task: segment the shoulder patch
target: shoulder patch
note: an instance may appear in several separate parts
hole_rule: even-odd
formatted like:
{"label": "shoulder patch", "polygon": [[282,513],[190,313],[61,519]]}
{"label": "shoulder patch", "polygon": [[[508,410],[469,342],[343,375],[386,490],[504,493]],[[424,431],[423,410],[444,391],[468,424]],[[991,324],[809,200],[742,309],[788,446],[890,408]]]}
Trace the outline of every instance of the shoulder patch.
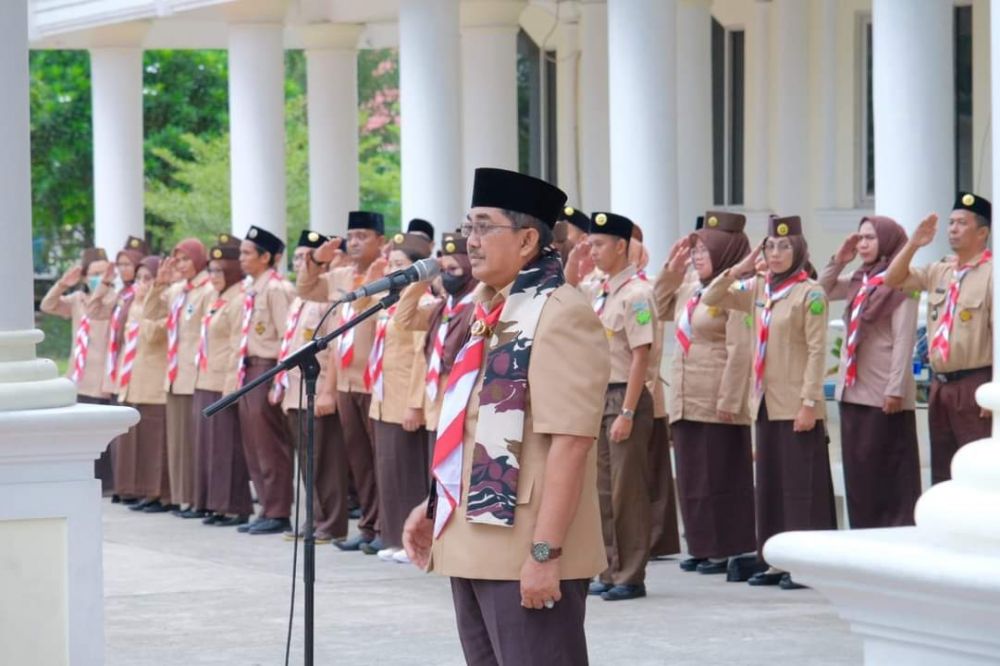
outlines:
{"label": "shoulder patch", "polygon": [[646,325],[651,322],[652,316],[649,308],[636,312],[635,317],[637,323],[641,325]]}
{"label": "shoulder patch", "polygon": [[910,297],[915,300],[920,300],[921,295],[921,291],[919,290],[915,290],[911,292]]}
{"label": "shoulder patch", "polygon": [[747,329],[752,329],[753,323],[753,315],[748,313],[744,316],[743,321]]}
{"label": "shoulder patch", "polygon": [[811,300],[809,307],[810,312],[815,315],[822,315],[825,311],[825,304],[822,299],[822,298]]}
{"label": "shoulder patch", "polygon": [[816,290],[808,292],[807,299],[810,303],[818,300],[821,301],[824,299],[824,292]]}

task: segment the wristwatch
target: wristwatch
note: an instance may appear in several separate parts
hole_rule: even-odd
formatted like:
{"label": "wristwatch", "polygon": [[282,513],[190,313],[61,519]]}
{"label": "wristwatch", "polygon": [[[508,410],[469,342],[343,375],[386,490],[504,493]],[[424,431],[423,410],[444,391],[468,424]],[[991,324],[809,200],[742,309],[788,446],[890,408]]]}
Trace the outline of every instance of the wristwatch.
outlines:
{"label": "wristwatch", "polygon": [[622,408],[619,414],[623,417],[631,420],[634,419],[635,414],[634,410]]}
{"label": "wristwatch", "polygon": [[816,403],[814,400],[808,399],[803,399],[802,402],[803,406],[811,408],[815,407]]}
{"label": "wristwatch", "polygon": [[562,552],[562,548],[551,547],[547,542],[534,542],[531,547],[531,555],[534,560],[539,563],[544,563],[559,557]]}

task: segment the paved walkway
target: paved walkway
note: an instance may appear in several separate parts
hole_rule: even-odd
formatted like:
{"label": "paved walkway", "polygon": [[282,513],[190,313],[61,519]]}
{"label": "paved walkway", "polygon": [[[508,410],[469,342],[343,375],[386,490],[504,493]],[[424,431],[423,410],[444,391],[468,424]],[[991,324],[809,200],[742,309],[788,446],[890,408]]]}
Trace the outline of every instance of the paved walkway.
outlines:
{"label": "paved walkway", "polygon": [[[106,502],[104,509],[106,662],[109,666],[282,665],[288,612],[292,544],[277,536],[246,536],[228,528],[207,527],[164,514],[146,516]],[[609,603],[594,599],[589,603],[587,625],[592,664],[751,665],[793,664],[799,666],[862,663],[860,642],[820,595],[810,590],[790,592],[725,583],[721,578],[681,573],[674,559],[650,563],[648,584],[649,598],[630,602]],[[421,573],[411,566],[380,562],[373,556],[339,552],[329,545],[317,547],[316,626],[316,664],[463,664],[446,579]],[[301,586],[293,639],[293,664],[301,664]]]}

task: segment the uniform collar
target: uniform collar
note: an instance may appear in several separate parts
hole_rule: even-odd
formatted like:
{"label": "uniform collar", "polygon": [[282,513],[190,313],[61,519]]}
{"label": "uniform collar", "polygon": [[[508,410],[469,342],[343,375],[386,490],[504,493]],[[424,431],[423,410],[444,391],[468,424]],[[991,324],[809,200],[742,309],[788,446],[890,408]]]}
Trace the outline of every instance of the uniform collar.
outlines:
{"label": "uniform collar", "polygon": [[638,269],[630,263],[626,268],[608,280],[609,293],[614,293],[627,283],[630,279],[636,275]]}
{"label": "uniform collar", "polygon": [[508,297],[513,286],[513,281],[498,291],[482,282],[475,288],[473,297],[474,301],[482,305],[486,311],[490,311],[499,303],[503,301]]}

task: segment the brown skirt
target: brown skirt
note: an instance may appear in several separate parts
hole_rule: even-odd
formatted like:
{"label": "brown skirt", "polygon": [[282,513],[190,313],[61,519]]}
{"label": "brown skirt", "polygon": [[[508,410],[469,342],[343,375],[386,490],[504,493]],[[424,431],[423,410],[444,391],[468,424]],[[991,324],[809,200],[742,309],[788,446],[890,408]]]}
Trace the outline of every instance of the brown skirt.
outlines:
{"label": "brown skirt", "polygon": [[423,427],[414,432],[407,432],[400,425],[372,419],[375,447],[376,483],[378,495],[381,536],[385,548],[401,548],[403,525],[410,512],[428,496],[428,480],[427,435]]}
{"label": "brown skirt", "polygon": [[189,395],[176,395],[168,392],[166,400],[167,436],[167,449],[171,495],[177,505],[194,505],[194,453],[195,423],[193,417],[192,403],[193,397]]}
{"label": "brown skirt", "polygon": [[843,467],[848,511],[851,528],[872,528],[914,525],[914,508],[921,491],[918,444],[914,410],[901,411],[891,415],[885,414],[881,408],[840,402]]}
{"label": "brown skirt", "polygon": [[223,410],[210,418],[203,417],[200,411],[223,396],[219,392],[195,390],[193,399],[196,421],[196,495],[198,507],[217,513],[238,516],[248,516],[253,512],[250,491],[250,480],[241,442],[238,412],[234,406]]}
{"label": "brown skirt", "polygon": [[[101,480],[102,492],[105,496],[111,493],[115,487],[114,474],[114,464],[113,457],[117,447],[115,438],[94,462],[94,470],[95,478]],[[110,400],[102,398],[95,398],[88,396],[77,394],[77,402],[81,404],[110,405]]]}
{"label": "brown skirt", "polygon": [[650,491],[651,525],[650,556],[656,557],[680,553],[680,546],[677,517],[677,505],[675,497],[674,480],[671,457],[670,427],[667,418],[656,418],[653,422],[653,429],[647,459],[648,480]]}
{"label": "brown skirt", "polygon": [[723,558],[754,551],[756,544],[755,531],[753,466],[751,428],[747,426],[679,420],[671,425],[677,468],[677,488],[688,551],[693,558]]}
{"label": "brown skirt", "polygon": [[763,545],[772,536],[785,531],[836,529],[836,518],[827,438],[824,421],[818,421],[810,432],[793,432],[793,420],[769,421],[765,404],[762,400],[756,424],[757,445],[756,466],[756,514],[758,555],[763,562]]}
{"label": "brown skirt", "polygon": [[123,436],[122,447],[133,448],[136,462],[134,496],[150,499],[158,499],[165,504],[172,504],[167,462],[165,405],[149,405],[127,404],[140,412],[140,421]]}

